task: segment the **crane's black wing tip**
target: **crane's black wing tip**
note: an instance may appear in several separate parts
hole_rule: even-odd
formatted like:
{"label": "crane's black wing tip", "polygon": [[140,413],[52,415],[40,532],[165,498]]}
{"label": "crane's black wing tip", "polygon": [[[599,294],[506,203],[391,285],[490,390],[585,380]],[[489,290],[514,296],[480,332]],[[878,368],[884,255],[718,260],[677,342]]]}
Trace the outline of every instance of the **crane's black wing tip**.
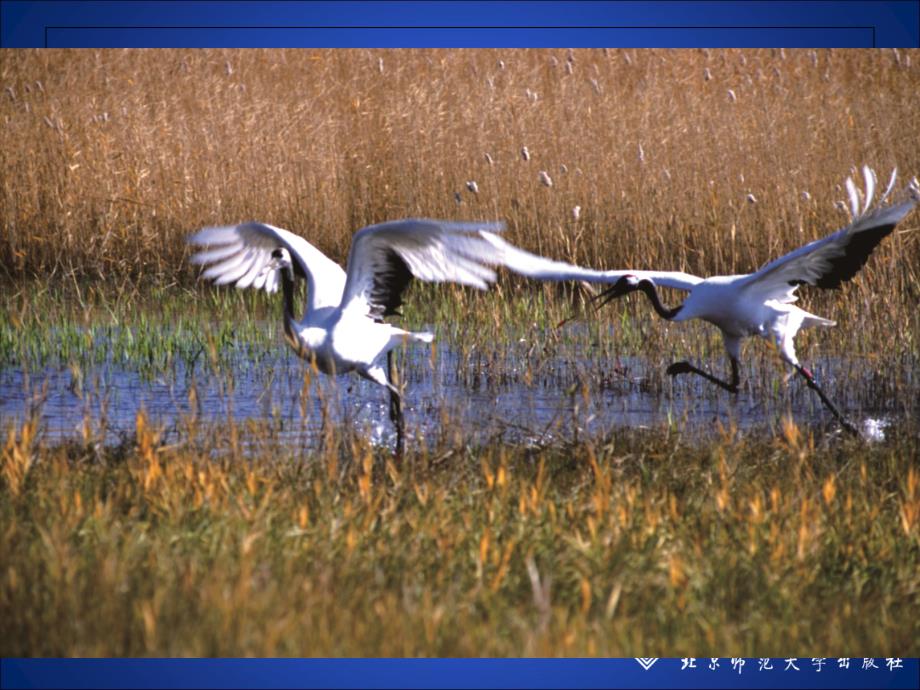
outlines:
{"label": "crane's black wing tip", "polygon": [[384,258],[379,269],[374,272],[373,285],[369,298],[372,314],[378,317],[383,317],[393,315],[400,315],[399,309],[402,304],[402,297],[412,278],[412,274],[407,264],[396,251],[389,249],[385,252]]}
{"label": "crane's black wing tip", "polygon": [[891,234],[896,226],[894,222],[869,228],[851,235],[842,255],[830,260],[830,268],[815,281],[814,285],[823,289],[837,289],[843,283],[852,279],[866,263],[869,257],[884,238]]}

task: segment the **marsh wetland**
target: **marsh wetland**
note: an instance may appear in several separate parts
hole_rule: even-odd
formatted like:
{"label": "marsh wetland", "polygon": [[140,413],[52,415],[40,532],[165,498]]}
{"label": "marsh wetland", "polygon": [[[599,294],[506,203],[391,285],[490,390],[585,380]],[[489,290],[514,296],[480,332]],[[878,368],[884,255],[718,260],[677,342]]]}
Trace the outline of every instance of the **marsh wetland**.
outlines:
{"label": "marsh wetland", "polygon": [[797,352],[864,436],[849,437],[764,340],[746,343],[738,396],[664,373],[669,362],[685,358],[720,374],[727,366],[718,332],[704,323],[662,323],[638,297],[593,310],[582,285],[541,285],[503,273],[489,292],[414,283],[398,324],[436,333],[435,343],[402,348],[397,363],[406,385],[407,451],[396,457],[384,393],[356,377],[322,377],[283,344],[279,297],[199,283],[184,237],[203,226],[257,219],[296,231],[341,263],[355,230],[374,221],[412,216],[506,221],[508,240],[539,254],[598,268],[669,268],[702,274],[743,272],[845,224],[842,182],[855,164],[920,173],[920,51],[355,51],[2,51],[0,301],[0,655],[436,655],[917,656],[920,631],[920,220],[915,211],[882,243],[856,278],[838,291],[801,290],[802,305],[839,325],[801,334]]}
{"label": "marsh wetland", "polygon": [[[229,420],[263,430],[292,451],[319,449],[327,426],[365,435],[384,447],[393,443],[384,392],[355,376],[325,377],[284,346],[278,318],[273,318],[265,300],[230,299],[237,309],[261,314],[240,329],[225,327],[234,320],[199,311],[200,320],[183,323],[148,315],[139,327],[109,315],[91,326],[60,325],[36,332],[31,345],[22,329],[6,332],[9,361],[20,363],[0,371],[0,415],[19,424],[36,415],[47,440],[117,445],[133,434],[138,413],[162,429],[163,442],[180,443],[190,420],[213,426]],[[786,417],[822,433],[833,433],[833,422],[798,381],[787,382],[782,364],[762,342],[749,346],[755,362],[745,370],[747,385],[739,396],[724,395],[697,381],[673,381],[663,374],[665,361],[623,352],[617,343],[630,340],[607,317],[587,308],[582,317],[561,327],[546,323],[510,325],[495,338],[475,338],[463,328],[439,341],[435,348],[408,345],[397,360],[410,414],[410,434],[418,445],[451,441],[476,445],[495,440],[538,445],[602,437],[618,428],[670,429],[690,438],[703,438],[719,427],[736,426],[756,434],[774,434]],[[868,358],[823,357],[812,362],[822,381],[832,386],[843,409],[857,420],[868,442],[882,441],[886,429],[914,427],[919,404],[904,393],[916,385],[918,362],[912,358],[880,363]],[[725,361],[713,347],[711,365],[724,368]],[[421,328],[438,331],[436,324],[421,323]]]}

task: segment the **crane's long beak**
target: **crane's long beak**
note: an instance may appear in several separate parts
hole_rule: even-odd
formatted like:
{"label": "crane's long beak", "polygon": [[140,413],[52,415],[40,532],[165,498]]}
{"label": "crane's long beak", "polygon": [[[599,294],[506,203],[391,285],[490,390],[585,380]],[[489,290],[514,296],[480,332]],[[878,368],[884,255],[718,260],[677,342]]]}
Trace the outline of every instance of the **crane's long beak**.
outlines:
{"label": "crane's long beak", "polygon": [[[636,287],[619,281],[617,283],[598,294],[594,295],[589,298],[589,302],[594,305],[594,309],[595,313],[612,301],[633,291],[635,291]],[[578,317],[577,313],[563,320],[557,324],[556,328],[560,328]]]}
{"label": "crane's long beak", "polygon": [[595,313],[615,299],[628,294],[631,290],[627,287],[622,286],[619,282],[595,296],[589,299],[594,306]]}

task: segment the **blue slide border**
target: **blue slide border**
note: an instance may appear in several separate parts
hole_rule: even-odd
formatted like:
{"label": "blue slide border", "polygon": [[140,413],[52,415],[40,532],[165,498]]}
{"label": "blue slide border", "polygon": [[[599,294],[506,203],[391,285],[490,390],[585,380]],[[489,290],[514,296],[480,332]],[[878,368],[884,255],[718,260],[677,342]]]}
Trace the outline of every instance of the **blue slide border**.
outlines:
{"label": "blue slide border", "polygon": [[363,47],[368,48],[505,47],[920,47],[920,0],[573,0],[567,3],[553,0],[400,0],[395,2],[300,0],[188,0],[3,0],[0,4],[0,48],[50,47],[69,48],[106,47]]}
{"label": "blue slide border", "polygon": [[[4,688],[151,688],[155,687],[228,688],[353,688],[451,688],[474,687],[516,688],[818,688],[917,688],[920,681],[920,662],[916,659],[851,659],[848,668],[842,668],[836,659],[726,659],[697,659],[691,668],[681,659],[624,659],[69,659],[3,659],[0,668],[0,684]],[[871,661],[872,665],[866,669],[864,661]]]}
{"label": "blue slide border", "polygon": [[[453,0],[388,2],[295,0],[151,1],[107,0],[1,0],[0,5],[0,48],[182,47],[361,47],[370,48],[431,47],[920,47],[920,0],[644,0],[580,0],[566,3],[547,0],[503,0],[485,3]],[[783,670],[789,660],[772,659],[772,670],[758,670],[761,660],[699,659],[694,667],[676,659],[644,660],[648,668],[630,659],[0,659],[1,688],[66,687],[265,687],[282,688],[305,687],[545,687],[752,688],[775,687],[824,688],[920,688],[920,660],[903,658],[899,667],[889,668],[881,658],[866,670],[861,659],[853,659],[851,668],[841,668],[835,658],[822,665],[804,658],[796,660],[798,670]]]}

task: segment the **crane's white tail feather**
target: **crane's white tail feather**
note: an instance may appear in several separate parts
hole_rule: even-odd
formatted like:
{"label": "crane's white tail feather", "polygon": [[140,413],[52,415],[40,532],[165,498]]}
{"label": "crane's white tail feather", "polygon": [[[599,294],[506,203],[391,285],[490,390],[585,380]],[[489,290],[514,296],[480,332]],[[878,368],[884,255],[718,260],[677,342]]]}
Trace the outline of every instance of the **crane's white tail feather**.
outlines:
{"label": "crane's white tail feather", "polygon": [[837,325],[835,321],[827,319],[805,312],[804,312],[801,326],[802,328],[819,326],[824,327],[833,327]]}
{"label": "crane's white tail feather", "polygon": [[796,355],[794,340],[797,333],[803,328],[815,326],[829,327],[835,326],[836,322],[812,314],[792,305],[788,305],[784,314],[780,315],[770,326],[773,338],[783,360],[794,366],[798,366],[799,362]]}
{"label": "crane's white tail feather", "polygon": [[409,332],[408,334],[411,339],[418,342],[429,343],[429,344],[433,342],[435,337],[433,333],[429,332]]}
{"label": "crane's white tail feather", "polygon": [[407,341],[418,342],[429,344],[434,341],[434,334],[430,332],[411,332],[396,328],[392,328],[388,343],[384,348],[382,352],[388,352],[395,348],[405,345]]}

